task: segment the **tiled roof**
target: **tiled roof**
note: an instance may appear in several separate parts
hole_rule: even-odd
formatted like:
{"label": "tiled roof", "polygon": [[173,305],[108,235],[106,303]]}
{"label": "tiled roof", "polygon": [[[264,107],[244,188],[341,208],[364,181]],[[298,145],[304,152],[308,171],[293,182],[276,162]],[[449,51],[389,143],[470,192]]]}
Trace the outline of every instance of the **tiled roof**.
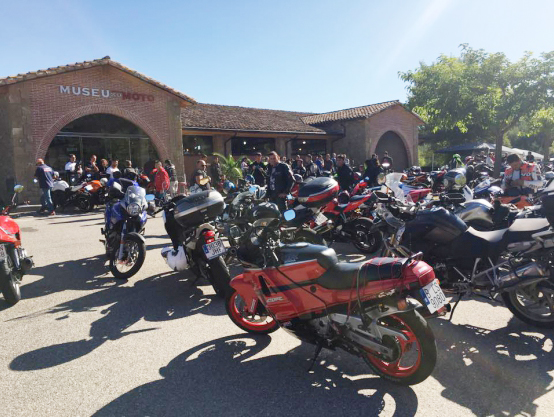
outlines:
{"label": "tiled roof", "polygon": [[50,68],[43,70],[34,71],[22,74],[0,78],[0,86],[7,85],[43,77],[45,77],[88,68],[105,65],[110,65],[138,78],[148,83],[164,90],[184,100],[194,104],[196,101],[192,98],[168,86],[142,74],[127,67],[113,60],[108,56],[104,57],[104,58],[61,66]]}
{"label": "tiled roof", "polygon": [[304,123],[301,118],[310,115],[310,113],[263,109],[233,106],[218,105],[198,103],[198,104],[181,109],[181,121],[183,129],[191,128],[200,129],[231,130],[256,131],[266,131],[273,132],[325,134],[325,131],[316,127]]}
{"label": "tiled roof", "polygon": [[325,113],[308,115],[301,118],[303,122],[311,125],[315,125],[329,122],[362,118],[367,118],[391,107],[397,105],[401,105],[401,103],[397,100],[369,105],[336,111]]}

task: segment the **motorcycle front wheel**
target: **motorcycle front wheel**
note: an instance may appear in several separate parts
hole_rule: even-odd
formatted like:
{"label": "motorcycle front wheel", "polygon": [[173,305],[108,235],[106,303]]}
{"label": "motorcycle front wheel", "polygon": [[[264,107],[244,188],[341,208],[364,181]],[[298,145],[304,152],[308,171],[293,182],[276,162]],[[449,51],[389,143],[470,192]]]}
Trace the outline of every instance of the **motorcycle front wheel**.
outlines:
{"label": "motorcycle front wheel", "polygon": [[327,246],[327,242],[325,240],[322,236],[313,230],[309,229],[303,229],[296,231],[292,239],[293,242],[304,242],[316,245],[320,245]]}
{"label": "motorcycle front wheel", "polygon": [[369,351],[362,357],[374,372],[384,378],[400,385],[413,385],[422,382],[432,373],[437,361],[437,349],[434,335],[427,322],[416,310],[384,317],[379,320],[381,325],[388,326],[400,331],[406,336],[407,340],[389,337],[383,342],[398,353],[395,361],[387,362]]}
{"label": "motorcycle front wheel", "polygon": [[115,248],[110,257],[109,268],[114,277],[118,279],[128,279],[137,273],[143,265],[145,259],[146,249],[144,241],[137,236],[132,234],[130,234],[125,236],[124,242],[123,257],[121,260],[118,259],[119,247]]}
{"label": "motorcycle front wheel", "polygon": [[264,307],[260,305],[257,314],[253,315],[246,311],[246,306],[242,297],[234,289],[227,297],[225,305],[228,316],[234,324],[243,330],[255,334],[269,334],[277,330],[279,327],[278,323],[266,312]]}
{"label": "motorcycle front wheel", "polygon": [[93,207],[93,203],[91,197],[85,195],[81,195],[77,197],[76,205],[79,210],[83,212],[87,212],[91,211]]}
{"label": "motorcycle front wheel", "polygon": [[521,287],[515,290],[503,293],[502,298],[507,308],[518,318],[524,322],[540,328],[554,328],[554,285],[548,282],[541,282]]}
{"label": "motorcycle front wheel", "polygon": [[373,227],[373,223],[368,219],[361,218],[353,221],[352,227],[353,231],[352,238],[352,243],[357,249],[363,253],[370,254],[375,252],[380,249],[383,244],[383,239],[382,234],[378,231],[371,232],[371,228]]}
{"label": "motorcycle front wheel", "polygon": [[19,282],[12,272],[11,262],[8,257],[5,261],[1,262],[0,269],[0,284],[2,293],[5,299],[8,304],[13,305],[20,301],[21,297],[20,284]]}

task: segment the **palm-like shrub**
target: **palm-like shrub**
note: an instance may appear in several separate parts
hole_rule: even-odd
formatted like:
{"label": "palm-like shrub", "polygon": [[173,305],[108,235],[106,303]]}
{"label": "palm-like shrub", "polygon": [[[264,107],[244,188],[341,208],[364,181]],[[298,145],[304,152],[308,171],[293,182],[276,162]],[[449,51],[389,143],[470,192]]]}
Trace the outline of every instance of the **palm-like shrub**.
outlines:
{"label": "palm-like shrub", "polygon": [[222,171],[222,172],[226,177],[226,179],[236,183],[238,179],[242,178],[243,174],[241,168],[241,163],[242,157],[238,158],[237,160],[231,155],[227,157],[223,155],[218,153],[214,153],[214,156],[218,156]]}

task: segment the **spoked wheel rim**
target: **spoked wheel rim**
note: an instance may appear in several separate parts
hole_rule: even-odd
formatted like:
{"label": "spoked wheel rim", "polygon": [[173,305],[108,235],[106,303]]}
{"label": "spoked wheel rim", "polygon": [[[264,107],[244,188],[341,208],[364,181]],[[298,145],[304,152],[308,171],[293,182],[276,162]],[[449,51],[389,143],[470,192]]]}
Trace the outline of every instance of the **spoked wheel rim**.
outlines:
{"label": "spoked wheel rim", "polygon": [[[123,253],[124,251],[122,260],[116,259],[114,264],[116,269],[121,273],[126,273],[132,269],[138,261],[140,254],[140,248],[138,243],[134,241],[128,241],[124,243]],[[118,257],[118,249],[116,253],[116,258]]]}
{"label": "spoked wheel rim", "polygon": [[533,320],[541,322],[552,322],[554,319],[554,288],[548,287],[540,284],[536,284],[523,287],[510,293],[510,298],[514,308],[518,310],[521,314]]}
{"label": "spoked wheel rim", "polygon": [[391,346],[395,346],[399,353],[399,357],[394,361],[388,362],[380,358],[369,352],[367,354],[367,359],[377,368],[383,373],[396,378],[405,378],[414,374],[420,367],[422,360],[422,349],[419,341],[415,335],[415,333],[406,322],[399,317],[394,315],[387,317],[387,324],[402,332],[406,336],[407,340],[396,338]]}
{"label": "spoked wheel rim", "polygon": [[273,328],[275,325],[274,319],[268,315],[250,315],[246,310],[246,306],[241,296],[235,291],[229,298],[228,303],[229,311],[235,321],[240,322],[245,327],[255,331],[265,331]]}

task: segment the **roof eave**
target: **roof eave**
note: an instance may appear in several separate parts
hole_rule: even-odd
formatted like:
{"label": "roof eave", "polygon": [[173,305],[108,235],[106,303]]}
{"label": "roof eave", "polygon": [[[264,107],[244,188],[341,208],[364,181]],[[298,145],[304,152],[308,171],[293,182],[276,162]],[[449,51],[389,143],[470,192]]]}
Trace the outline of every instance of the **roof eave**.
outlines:
{"label": "roof eave", "polygon": [[277,134],[292,134],[290,135],[298,134],[307,135],[330,136],[337,136],[337,134],[328,133],[324,131],[320,132],[306,131],[293,131],[271,130],[262,130],[242,129],[224,128],[202,127],[198,127],[182,126],[182,130],[186,130],[213,131],[215,132],[219,131],[226,132],[235,132],[254,133]]}

